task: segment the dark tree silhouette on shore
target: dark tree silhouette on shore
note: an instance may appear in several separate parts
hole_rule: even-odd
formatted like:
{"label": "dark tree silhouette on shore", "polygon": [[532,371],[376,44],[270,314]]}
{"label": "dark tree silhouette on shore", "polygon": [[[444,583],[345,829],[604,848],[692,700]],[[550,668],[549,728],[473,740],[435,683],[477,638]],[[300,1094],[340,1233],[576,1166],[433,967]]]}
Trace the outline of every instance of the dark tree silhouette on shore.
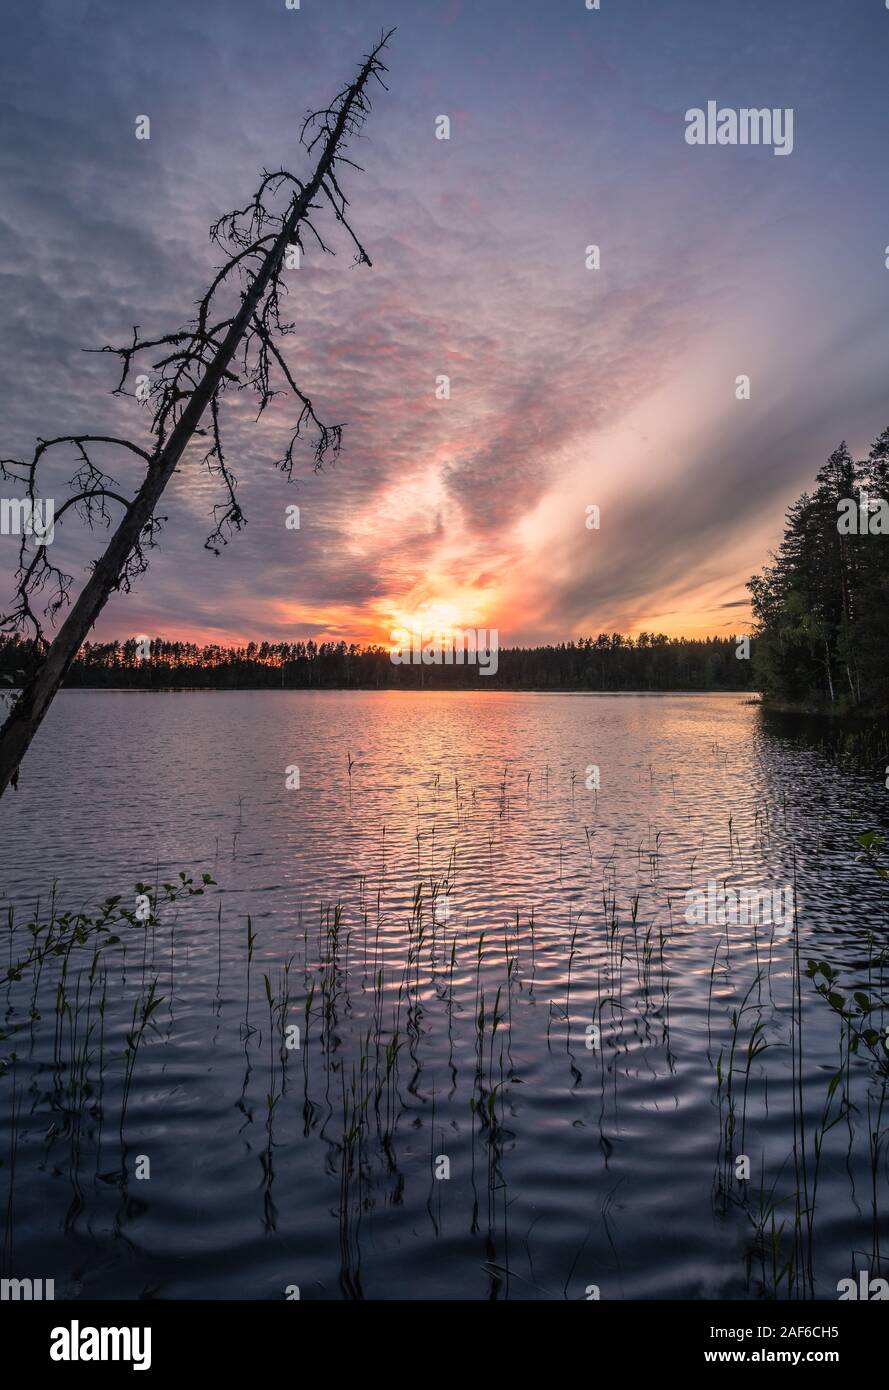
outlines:
{"label": "dark tree silhouette on shore", "polygon": [[866,459],[855,462],[843,441],[816,475],[814,492],[804,494],[787,512],[784,536],[772,564],[748,582],[757,626],[754,648],[754,674],[767,700],[842,713],[885,713],[889,708],[889,427],[875,441]]}
{"label": "dark tree silhouette on shore", "polygon": [[[707,691],[752,690],[751,661],[738,659],[736,637],[676,638],[642,632],[634,638],[613,632],[539,647],[500,647],[497,672],[480,675],[477,667],[465,665],[393,665],[388,648],[327,640],[253,641],[244,646],[193,643],[156,637],[151,640],[149,657],[143,657],[136,640],[85,643],[69,670],[66,686],[111,689],[435,689],[579,691]],[[32,659],[30,640],[0,638],[0,680],[28,667]]]}
{"label": "dark tree silhouette on shore", "polygon": [[[152,359],[147,398],[152,411],[149,445],[108,435],[80,434],[39,441],[31,460],[0,459],[0,478],[19,484],[32,507],[40,500],[40,465],[49,450],[69,446],[78,457],[67,497],[54,516],[58,522],[72,509],[91,527],[98,519],[110,526],[109,504],[123,507],[123,515],[109,543],[51,643],[43,630],[68,604],[72,578],[50,562],[45,546],[22,534],[14,606],[0,621],[0,630],[30,632],[40,658],[0,731],[0,794],[17,780],[20,764],[72,662],[112,593],[128,590],[133,579],[144,571],[163,519],[156,515],[156,504],[194,437],[209,440],[201,462],[221,486],[223,501],[214,507],[214,525],[206,544],[216,551],[244,523],[236,482],[224,449],[220,407],[227,387],[249,388],[259,397],[258,415],[282,390],[294,395],[300,414],[278,465],[290,479],[298,440],[311,433],[315,470],[340,450],[343,425],[322,423],[288,366],[279,342],[295,328],[281,319],[282,275],[289,246],[302,249],[307,231],[324,252],[331,252],[309,215],[321,206],[331,212],[354,246],[356,264],[372,264],[350,223],[347,200],[339,183],[340,165],[359,169],[344,153],[351,138],[359,134],[371,105],[367,89],[373,78],[385,87],[380,53],[392,35],[388,32],[365,59],[354,81],[342,89],[328,108],[308,114],[300,138],[309,155],[319,149],[316,166],[306,183],[285,169],[265,172],[253,200],[218,220],[210,234],[228,256],[198,306],[197,317],[180,330],[151,339],[134,332],[131,344],[98,349],[116,355],[122,367],[116,392],[124,395],[142,360]],[[97,460],[106,445],[144,463],[144,479],[129,501]],[[209,413],[208,429],[198,428]]]}

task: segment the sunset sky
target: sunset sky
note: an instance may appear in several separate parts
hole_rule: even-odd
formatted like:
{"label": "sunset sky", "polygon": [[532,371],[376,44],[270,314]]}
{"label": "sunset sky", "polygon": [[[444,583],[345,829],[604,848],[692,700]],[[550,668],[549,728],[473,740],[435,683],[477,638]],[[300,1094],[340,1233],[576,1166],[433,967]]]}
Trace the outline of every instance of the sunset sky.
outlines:
{"label": "sunset sky", "polygon": [[[251,197],[263,167],[309,168],[297,138],[306,108],[327,104],[383,30],[393,26],[387,94],[380,90],[344,187],[374,268],[356,268],[341,236],[335,260],[311,251],[290,278],[288,362],[324,419],[348,423],[340,461],[316,476],[307,453],[297,489],[273,469],[294,412],[282,402],[254,425],[248,401],[227,404],[229,448],[249,525],[216,558],[203,547],[216,491],[193,457],[184,464],[159,509],[169,519],[147,575],[104,610],[98,637],[159,634],[204,640],[335,638],[385,640],[397,625],[497,627],[502,645],[642,629],[689,635],[747,630],[746,581],[779,540],[784,512],[841,438],[859,455],[889,422],[889,185],[886,178],[889,12],[882,0],[759,0],[714,6],[713,0],[602,0],[599,12],[576,0],[309,0],[291,12],[282,0],[34,0],[3,15],[0,51],[0,271],[2,286],[0,453],[22,457],[37,436],[107,431],[145,441],[145,418],[135,400],[114,398],[115,361],[79,350],[181,326],[221,260],[206,236],[211,221]],[[686,145],[685,111],[713,100],[726,107],[794,108],[794,152],[782,158],[766,147]],[[78,585],[106,539],[67,522],[57,531],[52,561],[69,563]],[[4,604],[10,594],[16,541],[0,537]],[[105,454],[107,469],[132,488],[136,474]],[[151,116],[151,140],[135,140],[134,120]],[[451,377],[451,400],[435,400],[437,375]],[[735,399],[737,375],[751,376],[751,400]],[[302,529],[285,528],[285,507],[298,503]],[[437,115],[451,117],[451,140],[435,139]],[[586,269],[586,246],[600,245],[601,270]],[[600,530],[585,527],[587,505],[601,508]]]}

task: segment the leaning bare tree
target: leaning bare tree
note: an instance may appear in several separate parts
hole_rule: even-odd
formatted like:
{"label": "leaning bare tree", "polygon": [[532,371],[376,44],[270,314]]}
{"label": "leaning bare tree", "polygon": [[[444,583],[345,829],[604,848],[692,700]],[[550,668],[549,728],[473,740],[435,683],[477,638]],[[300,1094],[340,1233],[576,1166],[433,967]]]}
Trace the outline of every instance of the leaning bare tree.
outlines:
{"label": "leaning bare tree", "polygon": [[[101,348],[118,356],[123,366],[116,393],[123,394],[149,353],[153,372],[140,377],[152,410],[148,447],[127,439],[88,434],[39,441],[31,460],[0,459],[0,478],[23,486],[32,518],[39,508],[39,469],[48,450],[64,445],[76,450],[77,467],[67,484],[69,494],[54,514],[57,522],[71,509],[91,526],[98,519],[110,526],[109,504],[123,507],[123,515],[109,543],[53,640],[46,639],[42,620],[53,620],[70,602],[71,577],[49,562],[45,545],[35,543],[34,533],[21,535],[14,610],[0,619],[0,630],[32,632],[40,659],[0,731],[0,793],[17,782],[20,764],[72,662],[113,591],[128,591],[132,580],[144,571],[162,522],[154,510],[186,448],[197,434],[210,444],[201,462],[221,486],[224,500],[213,508],[214,528],[205,544],[216,551],[246,520],[237,500],[235,479],[223,448],[220,411],[226,388],[251,388],[259,398],[257,418],[276,395],[290,392],[300,404],[299,415],[278,467],[291,478],[298,439],[310,432],[316,471],[339,452],[343,425],[324,425],[293,377],[279,343],[295,326],[281,320],[282,273],[289,247],[303,249],[307,230],[322,250],[331,253],[309,215],[319,207],[328,207],[354,244],[356,264],[372,264],[349,222],[347,200],[338,181],[338,165],[361,168],[343,154],[351,138],[359,134],[370,107],[368,85],[387,70],[379,56],[394,31],[388,32],[366,58],[355,80],[341,91],[328,108],[307,115],[300,139],[309,154],[321,147],[314,171],[305,183],[286,170],[266,172],[252,201],[217,221],[210,234],[228,257],[199,303],[196,317],[183,329],[152,339],[140,337],[138,327],[128,346]],[[108,445],[144,462],[144,479],[130,500],[95,460],[97,448]],[[240,287],[239,307],[227,317],[219,307],[232,287]],[[198,428],[209,410],[208,430]]]}

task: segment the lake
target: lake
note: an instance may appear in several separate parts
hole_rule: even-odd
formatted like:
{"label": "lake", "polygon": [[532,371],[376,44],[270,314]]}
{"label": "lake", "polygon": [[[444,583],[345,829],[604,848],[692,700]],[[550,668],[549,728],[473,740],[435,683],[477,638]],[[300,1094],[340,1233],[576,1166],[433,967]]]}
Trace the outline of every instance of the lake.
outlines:
{"label": "lake", "polygon": [[[883,954],[888,921],[879,843],[865,853],[858,838],[888,825],[883,768],[846,766],[792,719],[766,715],[745,696],[391,692],[64,692],[58,698],[12,792],[0,804],[3,1013],[0,1022],[0,1201],[5,1214],[4,1275],[55,1279],[55,1298],[284,1299],[836,1299],[838,1282],[862,1270],[885,1275],[886,1140]],[[794,894],[787,921],[726,910],[726,891]],[[163,892],[183,871],[203,893]]]}

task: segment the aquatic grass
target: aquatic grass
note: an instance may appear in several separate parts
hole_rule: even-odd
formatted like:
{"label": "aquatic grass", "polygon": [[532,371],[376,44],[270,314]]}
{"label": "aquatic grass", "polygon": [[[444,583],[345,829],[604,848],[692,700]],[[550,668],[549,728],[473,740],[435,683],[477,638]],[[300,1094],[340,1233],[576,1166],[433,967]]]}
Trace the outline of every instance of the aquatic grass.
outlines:
{"label": "aquatic grass", "polygon": [[137,1000],[133,1007],[132,1024],[126,1036],[125,1071],[120,1121],[120,1133],[123,1138],[126,1115],[139,1050],[153,1015],[163,1000],[163,996],[156,995],[157,979],[150,984],[147,996]]}
{"label": "aquatic grass", "polygon": [[[269,1233],[285,1220],[279,1183],[312,1162],[330,1185],[333,1241],[339,1219],[340,1290],[348,1298],[362,1295],[362,1247],[382,1233],[389,1209],[410,1203],[416,1168],[456,1143],[471,1150],[471,1191],[461,1212],[459,1184],[421,1190],[433,1230],[452,1226],[451,1213],[472,1226],[492,1296],[507,1297],[514,1272],[514,1227],[526,1197],[516,1186],[511,1154],[526,1150],[533,1093],[527,1088],[529,1053],[538,1083],[571,1105],[580,1119],[571,1142],[591,1141],[590,1185],[595,1190],[620,1151],[641,1081],[677,1098],[690,1056],[685,1029],[670,1048],[671,989],[699,1005],[702,1052],[707,966],[706,1055],[716,1067],[720,1132],[718,1174],[724,1206],[753,1249],[725,1250],[725,1260],[749,1260],[766,1296],[811,1297],[815,1241],[806,1216],[827,1191],[839,1120],[855,1125],[866,1104],[848,1091],[850,1070],[877,1063],[880,1044],[868,1049],[865,1031],[879,1028],[883,965],[877,945],[869,948],[868,979],[830,980],[852,1022],[840,1021],[842,1081],[821,1084],[808,1033],[791,1034],[804,1076],[805,1126],[794,1130],[799,1186],[791,1178],[770,1143],[753,1187],[728,1182],[725,1166],[735,1147],[758,1147],[772,1077],[788,1055],[788,953],[773,933],[774,993],[762,989],[766,943],[726,928],[702,949],[681,926],[675,931],[671,898],[655,882],[689,860],[676,836],[686,806],[673,778],[656,778],[678,803],[673,819],[648,819],[647,834],[606,838],[577,819],[547,839],[540,852],[540,872],[551,883],[557,839],[561,882],[536,905],[493,882],[490,904],[478,902],[487,864],[501,873],[509,841],[532,827],[544,779],[513,769],[527,796],[511,798],[505,768],[503,780],[476,793],[469,782],[435,774],[433,808],[426,777],[415,851],[412,806],[406,834],[375,839],[346,901],[321,898],[318,884],[306,886],[306,910],[288,934],[285,960],[265,941],[254,973],[255,911],[247,915],[246,972],[241,914],[233,929],[239,986],[232,1011],[221,1004],[224,946],[221,901],[205,942],[215,965],[219,1046],[246,1020],[243,1144],[263,1169],[256,1218]],[[34,1036],[46,1031],[60,1079],[58,1107],[78,1112],[66,1133],[73,1182],[90,1138],[88,1109],[107,1081],[109,1107],[119,1059],[105,1056],[104,1000],[120,988],[121,948],[129,942],[127,999],[136,1076],[156,1071],[150,1043],[158,1012],[143,1029],[139,1012],[176,968],[180,1002],[189,970],[182,927],[160,929],[156,913],[135,944],[125,921],[116,948],[105,953],[106,931],[80,938],[56,919],[48,939],[45,911],[36,940],[46,966]],[[878,1259],[881,1188],[886,1156],[879,1071],[865,1110],[871,1141],[873,1256]],[[765,812],[751,825],[734,814],[733,862],[742,864],[764,832]],[[601,1041],[589,1067],[574,1053],[580,1015],[599,1026]],[[16,964],[35,943],[19,917],[2,960]],[[286,1050],[286,1022],[295,1015],[304,1025],[299,1061]],[[466,855],[459,832],[450,840],[456,816],[474,836],[476,856]],[[569,800],[563,764],[552,791],[563,812]],[[127,1098],[127,1134],[135,1126],[138,1085]],[[32,990],[25,978],[7,983],[17,1003]],[[450,911],[460,863],[460,924]],[[724,820],[713,839],[725,864]],[[802,1142],[806,1146],[809,1199],[802,1185]],[[867,1159],[860,1125],[852,1157]],[[819,970],[807,993],[829,981]],[[564,1022],[566,1047],[552,1047]],[[794,1018],[801,982],[792,980]],[[794,1108],[801,1105],[793,1070]]]}

